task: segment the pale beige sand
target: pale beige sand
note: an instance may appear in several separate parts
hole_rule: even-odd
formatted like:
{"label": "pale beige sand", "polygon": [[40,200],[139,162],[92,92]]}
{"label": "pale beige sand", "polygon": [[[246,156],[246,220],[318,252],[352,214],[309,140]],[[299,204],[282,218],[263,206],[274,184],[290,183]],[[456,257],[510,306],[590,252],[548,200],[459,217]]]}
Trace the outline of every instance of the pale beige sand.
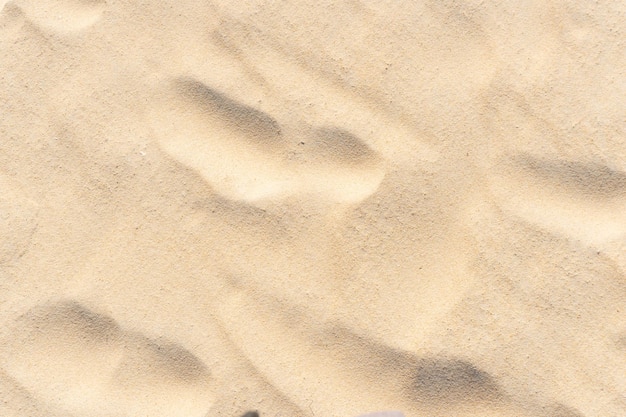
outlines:
{"label": "pale beige sand", "polygon": [[381,410],[401,410],[408,417],[452,416],[625,417],[626,405],[626,2],[622,1],[392,1],[0,0],[0,416],[161,417],[239,416],[252,409],[262,416],[350,417]]}

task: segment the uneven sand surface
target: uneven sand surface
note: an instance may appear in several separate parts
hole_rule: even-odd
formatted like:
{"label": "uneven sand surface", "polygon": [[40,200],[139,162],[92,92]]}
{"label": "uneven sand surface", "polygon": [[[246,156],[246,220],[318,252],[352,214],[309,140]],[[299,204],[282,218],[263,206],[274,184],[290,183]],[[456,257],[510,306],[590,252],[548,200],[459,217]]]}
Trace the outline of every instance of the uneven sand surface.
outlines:
{"label": "uneven sand surface", "polygon": [[0,417],[238,417],[254,409],[263,416],[350,417],[382,410],[400,410],[408,417],[626,417],[626,2],[620,1],[396,1],[68,0],[0,0]]}

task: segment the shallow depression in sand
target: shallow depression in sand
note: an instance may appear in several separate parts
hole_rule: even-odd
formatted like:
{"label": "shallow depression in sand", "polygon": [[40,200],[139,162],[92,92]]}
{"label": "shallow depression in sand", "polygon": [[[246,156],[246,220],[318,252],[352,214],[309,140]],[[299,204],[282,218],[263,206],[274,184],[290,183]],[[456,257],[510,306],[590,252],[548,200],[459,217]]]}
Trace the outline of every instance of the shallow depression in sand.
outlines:
{"label": "shallow depression in sand", "polygon": [[105,415],[146,416],[164,416],[182,415],[192,417],[202,417],[212,405],[213,384],[207,367],[193,354],[178,344],[165,340],[149,338],[139,333],[123,329],[111,317],[93,312],[77,302],[68,300],[34,307],[20,317],[10,326],[0,345],[0,358],[15,358],[10,361],[3,360],[5,372],[34,397],[61,410],[87,416],[90,410],[97,409]]}
{"label": "shallow depression in sand", "polygon": [[335,127],[305,127],[293,130],[285,129],[271,115],[241,103],[191,78],[182,77],[174,80],[157,95],[148,110],[154,132],[162,149],[177,161],[199,173],[217,192],[226,198],[248,202],[260,202],[264,200],[277,200],[300,195],[308,195],[338,203],[350,203],[359,201],[374,193],[384,176],[383,159],[355,135]]}

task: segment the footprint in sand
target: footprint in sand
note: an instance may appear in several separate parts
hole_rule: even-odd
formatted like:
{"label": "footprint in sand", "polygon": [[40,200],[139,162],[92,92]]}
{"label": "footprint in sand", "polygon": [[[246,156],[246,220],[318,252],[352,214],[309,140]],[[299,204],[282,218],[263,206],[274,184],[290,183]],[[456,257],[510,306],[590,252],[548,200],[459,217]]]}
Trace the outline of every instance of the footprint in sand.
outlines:
{"label": "footprint in sand", "polygon": [[58,32],[71,32],[81,30],[90,26],[99,20],[106,4],[104,0],[13,0],[13,3],[23,10],[28,19],[36,25],[46,29]]}
{"label": "footprint in sand", "polygon": [[340,129],[320,127],[300,127],[295,131],[287,129],[270,115],[235,100],[191,78],[179,78],[170,83],[155,99],[150,108],[151,123],[162,149],[177,161],[199,173],[223,197],[257,204],[265,200],[279,200],[295,196],[309,194],[321,199],[342,203],[357,202],[372,194],[377,188],[384,175],[382,159],[359,138]]}
{"label": "footprint in sand", "polygon": [[169,341],[150,339],[140,334],[123,330],[112,318],[92,312],[76,302],[62,302],[54,304],[34,307],[15,321],[1,344],[0,356],[3,370],[29,393],[47,407],[62,410],[73,415],[176,416],[203,417],[212,405],[213,384],[206,366],[195,356],[181,346]]}

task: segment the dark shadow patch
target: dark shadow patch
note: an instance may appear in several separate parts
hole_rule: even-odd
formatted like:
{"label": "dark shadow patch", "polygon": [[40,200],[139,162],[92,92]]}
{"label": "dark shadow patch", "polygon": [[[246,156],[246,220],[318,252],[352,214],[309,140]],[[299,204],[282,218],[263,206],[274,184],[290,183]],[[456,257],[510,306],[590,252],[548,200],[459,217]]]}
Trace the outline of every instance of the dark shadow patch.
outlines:
{"label": "dark shadow patch", "polygon": [[209,373],[205,364],[193,354],[178,344],[170,342],[164,342],[148,341],[148,348],[150,353],[153,369],[158,369],[163,371],[169,376],[177,380],[187,383],[192,383],[207,377]]}
{"label": "dark shadow patch", "polygon": [[240,417],[260,417],[260,414],[256,411],[249,411],[245,413]]}
{"label": "dark shadow patch", "polygon": [[376,375],[377,381],[388,388],[400,391],[408,401],[429,406],[436,405],[446,407],[464,403],[494,403],[506,400],[505,395],[493,377],[469,362],[461,359],[441,357],[419,357],[407,352],[397,350],[358,336],[344,327],[335,327],[325,331],[316,338],[320,340],[317,346],[336,355],[342,355],[345,362],[358,357],[358,372],[369,375]]}
{"label": "dark shadow patch", "polygon": [[412,383],[408,388],[412,393],[412,397],[418,402],[437,403],[456,403],[468,401],[491,401],[503,398],[500,390],[491,376],[468,362],[462,360],[450,359],[428,358],[430,359],[420,359],[417,363]]}
{"label": "dark shadow patch", "polygon": [[624,333],[618,336],[616,342],[616,346],[618,349],[618,350],[626,352],[626,332],[624,332]]}
{"label": "dark shadow patch", "polygon": [[336,128],[322,128],[316,130],[315,142],[313,151],[324,159],[335,162],[351,165],[357,165],[373,161],[377,158],[377,154],[371,149],[360,139],[356,136],[346,131]]}
{"label": "dark shadow patch", "polygon": [[[0,19],[10,19],[15,19],[23,17],[23,12],[19,6],[17,6],[13,1],[8,1],[0,10]],[[2,30],[4,21],[0,20],[0,28]]]}
{"label": "dark shadow patch", "polygon": [[578,411],[560,404],[550,407],[545,417],[584,417],[584,415]]}
{"label": "dark shadow patch", "polygon": [[547,160],[540,159],[527,155],[523,155],[513,158],[513,163],[540,181],[544,181],[553,186],[561,187],[575,195],[585,196],[593,198],[602,198],[626,196],[626,173],[614,170],[605,165],[592,163],[584,163],[573,161]]}
{"label": "dark shadow patch", "polygon": [[64,335],[77,335],[85,340],[94,343],[109,342],[121,338],[121,331],[115,320],[107,316],[98,314],[86,308],[76,301],[71,300],[50,305],[40,306],[36,306],[18,319],[24,330],[28,329],[39,332],[49,332],[53,333],[60,332]]}
{"label": "dark shadow patch", "polygon": [[274,147],[280,144],[281,129],[277,121],[265,113],[238,102],[192,78],[185,77],[177,79],[174,83],[176,91],[186,100],[191,102],[196,108],[210,120],[211,117],[217,118],[229,128],[249,138],[254,139],[256,145],[260,145],[264,147]]}

